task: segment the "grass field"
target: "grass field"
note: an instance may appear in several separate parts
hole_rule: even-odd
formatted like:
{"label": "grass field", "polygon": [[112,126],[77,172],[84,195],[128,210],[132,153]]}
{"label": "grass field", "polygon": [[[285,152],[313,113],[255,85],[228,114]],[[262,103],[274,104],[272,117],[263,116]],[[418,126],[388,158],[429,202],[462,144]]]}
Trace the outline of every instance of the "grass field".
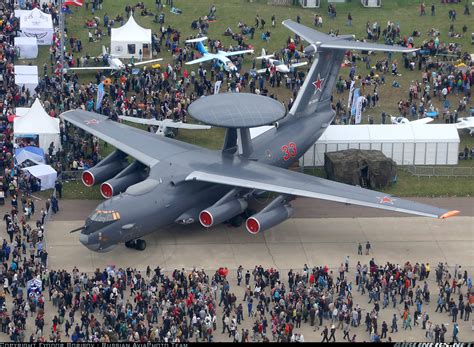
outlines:
{"label": "grass field", "polygon": [[[399,24],[403,35],[409,36],[416,29],[424,34],[415,40],[416,46],[428,37],[427,32],[433,27],[441,31],[441,40],[460,43],[465,51],[473,52],[469,34],[474,30],[473,22],[474,15],[468,16],[463,15],[464,3],[444,5],[438,0],[424,1],[427,7],[428,16],[419,17],[419,0],[384,0],[382,9],[364,9],[357,0],[344,4],[337,4],[337,17],[331,21],[327,16],[327,0],[322,0],[321,9],[304,9],[298,6],[268,6],[266,0],[204,0],[175,0],[173,4],[184,12],[180,15],[173,15],[168,7],[163,10],[165,14],[165,24],[181,30],[182,38],[198,33],[191,28],[191,22],[201,16],[207,15],[210,5],[215,2],[217,9],[217,21],[210,24],[208,36],[214,39],[218,38],[227,46],[236,42],[223,35],[225,28],[231,26],[234,31],[238,31],[237,25],[240,20],[253,26],[256,14],[265,19],[267,29],[271,31],[271,39],[268,43],[260,39],[260,29],[258,29],[253,40],[248,39],[258,54],[263,47],[268,53],[284,47],[286,39],[293,34],[281,25],[281,21],[289,18],[295,20],[298,14],[303,24],[312,26],[314,12],[324,17],[323,32],[339,29],[341,34],[354,34],[359,38],[365,38],[365,23],[377,21],[383,29],[389,20]],[[473,185],[460,179],[418,179],[401,173],[397,185],[392,193],[403,196],[424,195],[472,195]],[[420,71],[409,72],[401,68],[402,77],[396,77],[402,88],[391,88],[393,78],[390,74],[386,76],[386,85],[379,88],[380,106],[369,110],[364,116],[364,123],[371,115],[378,123],[382,111],[397,115],[397,101],[407,98],[409,84],[414,80],[421,80]],[[72,8],[74,14],[66,16],[66,25],[69,37],[80,38],[83,44],[83,52],[95,56],[101,53],[101,45],[110,46],[110,37],[104,36],[101,42],[88,43],[88,32],[84,25],[87,19],[94,17],[90,10],[84,8]],[[223,139],[223,129],[214,129],[207,131],[180,131],[178,139],[213,149],[221,148]],[[135,5],[137,1],[105,0],[103,8],[94,14],[103,20],[103,16],[107,13],[111,19],[120,14],[125,15],[125,5]],[[448,9],[455,9],[457,13],[457,21],[453,23],[456,31],[461,32],[462,25],[468,25],[467,35],[459,39],[450,39],[447,34],[449,26]],[[138,10],[134,17],[139,24],[156,32],[160,26],[153,22],[153,16],[141,17]],[[45,63],[49,63],[49,54],[48,47],[41,46],[39,58],[34,61],[20,61],[19,63],[34,63],[41,67]],[[89,195],[82,189],[74,185],[65,189],[64,196],[69,197],[85,197]],[[283,87],[274,91],[280,100],[287,102],[290,95],[288,90]],[[470,147],[474,146],[474,138],[462,134],[460,149],[466,145]],[[81,73],[80,80],[84,83],[95,80],[94,73]],[[148,9],[156,13],[155,0],[143,0]],[[164,63],[171,62],[171,52],[162,51],[160,57],[164,57]],[[364,63],[358,63],[358,75],[367,73]],[[346,25],[347,16],[350,11],[354,20],[351,27]],[[429,10],[433,2],[436,7],[436,16],[432,17]],[[277,27],[272,28],[270,19],[272,15],[276,16]],[[348,69],[341,69],[340,75],[346,78],[348,74]],[[251,67],[251,59],[247,57],[244,69]],[[347,100],[347,92],[334,97]],[[473,161],[466,161],[459,164],[465,166],[471,166]],[[457,104],[457,99],[451,97],[451,104]],[[400,60],[400,56],[394,55],[395,59]],[[378,57],[371,57],[373,63]],[[439,103],[435,100],[435,104],[441,108]],[[107,151],[113,150],[109,146]],[[470,6],[472,13],[474,8]]]}

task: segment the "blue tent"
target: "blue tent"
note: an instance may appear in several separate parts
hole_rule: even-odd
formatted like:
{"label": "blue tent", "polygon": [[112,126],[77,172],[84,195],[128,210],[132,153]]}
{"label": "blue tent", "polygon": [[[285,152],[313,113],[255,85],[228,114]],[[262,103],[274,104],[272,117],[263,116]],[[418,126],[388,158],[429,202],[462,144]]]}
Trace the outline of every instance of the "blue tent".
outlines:
{"label": "blue tent", "polygon": [[33,162],[37,164],[40,164],[45,163],[44,158],[45,155],[43,149],[42,149],[38,147],[30,146],[26,146],[28,147],[24,147],[15,149],[15,160],[17,165],[21,164],[22,163],[27,160],[31,160]]}

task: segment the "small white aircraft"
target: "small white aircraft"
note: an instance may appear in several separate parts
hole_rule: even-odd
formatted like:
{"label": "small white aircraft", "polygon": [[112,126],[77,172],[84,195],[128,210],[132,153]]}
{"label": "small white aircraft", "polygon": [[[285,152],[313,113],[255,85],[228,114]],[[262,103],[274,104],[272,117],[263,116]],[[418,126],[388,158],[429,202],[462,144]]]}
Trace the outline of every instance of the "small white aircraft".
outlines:
{"label": "small white aircraft", "polygon": [[68,68],[68,70],[112,70],[116,71],[124,69],[127,67],[131,67],[144,65],[163,60],[163,58],[159,58],[145,61],[137,62],[133,64],[124,64],[121,60],[116,57],[112,55],[107,53],[105,46],[102,46],[102,58],[106,56],[108,66],[102,66],[80,67]]}
{"label": "small white aircraft", "polygon": [[[273,59],[271,58],[275,55],[273,54],[267,55],[265,50],[266,49],[262,48],[261,56],[255,58],[258,60],[267,60],[270,65],[271,66],[275,66],[277,72],[283,73],[284,74],[289,73],[291,68],[295,68],[307,65],[307,62],[294,63],[289,65],[290,66],[287,65],[283,62],[279,60]],[[255,71],[259,74],[267,72],[266,71],[266,69],[260,69]]]}
{"label": "small white aircraft", "polygon": [[184,123],[181,121],[175,121],[171,119],[165,119],[161,120],[140,118],[127,116],[118,116],[119,119],[131,122],[138,124],[149,125],[157,127],[156,134],[162,136],[173,137],[177,136],[176,135],[175,129],[201,130],[207,130],[211,128],[211,126],[186,123]]}
{"label": "small white aircraft", "polygon": [[471,117],[461,118],[460,118],[456,124],[457,129],[468,129],[471,136],[473,136],[474,134],[474,116],[469,116]]}
{"label": "small white aircraft", "polygon": [[224,65],[224,70],[232,72],[236,72],[237,68],[234,64],[228,57],[230,56],[241,55],[247,53],[252,53],[255,51],[252,49],[248,50],[234,51],[228,52],[219,50],[217,54],[213,53],[209,53],[206,48],[203,44],[203,41],[208,40],[207,36],[198,38],[186,40],[186,43],[197,43],[196,46],[197,49],[202,56],[201,58],[195,59],[185,63],[188,65],[196,64],[215,59],[219,66]]}
{"label": "small white aircraft", "polygon": [[423,118],[411,121],[408,119],[404,117],[396,117],[390,116],[392,125],[393,124],[409,124],[407,123],[416,124],[426,124],[432,122],[433,120],[432,118],[428,117]]}

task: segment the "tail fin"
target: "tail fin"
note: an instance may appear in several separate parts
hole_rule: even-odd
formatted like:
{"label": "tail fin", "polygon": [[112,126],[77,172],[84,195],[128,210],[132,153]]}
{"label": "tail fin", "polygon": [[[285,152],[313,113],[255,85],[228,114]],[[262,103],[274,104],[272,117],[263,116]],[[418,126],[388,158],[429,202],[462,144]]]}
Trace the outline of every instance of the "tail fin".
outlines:
{"label": "tail fin", "polygon": [[307,75],[299,93],[289,113],[293,115],[297,114],[312,115],[315,113],[316,107],[315,103],[329,101],[335,83],[344,57],[345,51],[350,50],[384,51],[403,52],[412,52],[417,50],[403,47],[352,41],[353,36],[331,36],[307,27],[291,20],[285,20],[282,24],[308,42],[310,45],[303,50],[306,55],[313,54],[318,54],[311,67]]}
{"label": "tail fin", "polygon": [[196,49],[203,55],[209,52],[207,50],[203,43],[203,41],[207,40],[207,37],[203,36],[204,37],[199,37],[192,39],[186,40],[186,43],[196,43]]}
{"label": "tail fin", "polygon": [[261,56],[255,58],[258,60],[265,59],[265,60],[273,57],[275,55],[273,54],[267,55],[265,49],[263,48],[262,47]]}
{"label": "tail fin", "polygon": [[196,46],[197,50],[203,55],[207,53],[207,49],[206,48],[203,44],[202,42],[198,42]]}

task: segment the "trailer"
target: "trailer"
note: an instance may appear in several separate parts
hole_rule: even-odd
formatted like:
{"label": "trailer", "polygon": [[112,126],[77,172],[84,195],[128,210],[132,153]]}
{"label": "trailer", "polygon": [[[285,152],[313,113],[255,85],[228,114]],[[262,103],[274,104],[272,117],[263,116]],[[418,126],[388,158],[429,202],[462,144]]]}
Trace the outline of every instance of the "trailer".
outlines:
{"label": "trailer", "polygon": [[320,6],[321,0],[299,0],[300,4],[303,8],[319,8]]}
{"label": "trailer", "polygon": [[382,3],[382,0],[361,0],[362,7],[363,6],[368,8],[381,7]]}

